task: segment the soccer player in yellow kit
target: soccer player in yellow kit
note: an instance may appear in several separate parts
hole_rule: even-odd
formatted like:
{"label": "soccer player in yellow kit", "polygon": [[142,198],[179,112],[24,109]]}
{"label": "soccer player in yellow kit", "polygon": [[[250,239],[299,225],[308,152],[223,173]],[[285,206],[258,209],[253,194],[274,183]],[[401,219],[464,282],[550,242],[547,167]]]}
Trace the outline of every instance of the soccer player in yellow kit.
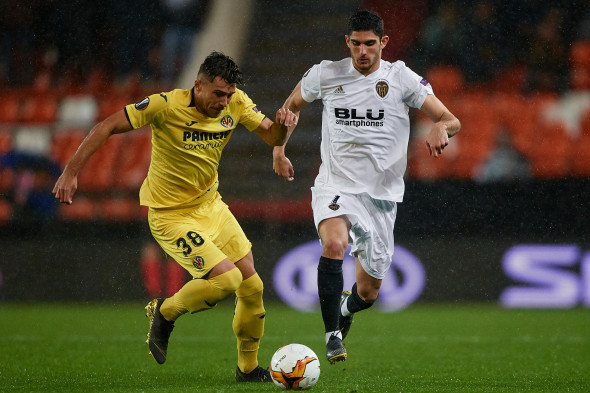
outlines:
{"label": "soccer player in yellow kit", "polygon": [[145,307],[150,323],[147,342],[153,358],[161,365],[166,360],[168,341],[176,319],[182,315],[211,309],[219,302],[235,294],[237,298],[232,327],[237,338],[238,360],[235,379],[239,382],[271,382],[270,373],[258,365],[258,350],[264,327],[263,284],[255,269],[250,243],[240,226],[219,195],[217,170],[222,152],[237,125],[241,124],[271,146],[284,144],[288,127],[297,123],[297,116],[290,111],[282,108],[277,111],[274,122],[263,115],[245,93],[235,87],[242,82],[241,72],[233,60],[221,53],[213,52],[202,62],[193,89],[179,89],[152,95],[113,114],[93,128],[65,168],[52,191],[61,203],[71,204],[77,185],[77,175],[92,154],[98,150],[111,135],[125,132],[150,124],[152,131],[152,150],[150,167],[140,191],[140,204],[149,207],[148,220],[152,234],[161,247],[194,277],[175,294],[167,299],[154,299]]}

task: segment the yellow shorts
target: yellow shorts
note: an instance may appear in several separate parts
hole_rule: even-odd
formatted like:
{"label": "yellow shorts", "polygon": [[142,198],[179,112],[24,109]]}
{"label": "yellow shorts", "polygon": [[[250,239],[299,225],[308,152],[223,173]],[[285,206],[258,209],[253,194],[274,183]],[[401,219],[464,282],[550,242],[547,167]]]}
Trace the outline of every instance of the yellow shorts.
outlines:
{"label": "yellow shorts", "polygon": [[181,209],[149,209],[148,220],[153,237],[167,254],[173,258],[195,278],[200,278],[207,274],[216,264],[227,258],[236,263],[248,254],[252,245],[226,204],[222,201],[219,193],[215,190],[213,196],[196,207]]}

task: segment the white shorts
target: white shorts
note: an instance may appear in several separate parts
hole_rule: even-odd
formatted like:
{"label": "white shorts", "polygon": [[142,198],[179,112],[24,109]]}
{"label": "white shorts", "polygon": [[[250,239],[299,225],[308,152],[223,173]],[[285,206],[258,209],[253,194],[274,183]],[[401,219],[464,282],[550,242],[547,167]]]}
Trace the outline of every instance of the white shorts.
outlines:
{"label": "white shorts", "polygon": [[316,229],[323,220],[340,216],[346,216],[352,225],[349,234],[349,242],[351,246],[350,254],[357,257],[366,273],[377,279],[383,279],[392,262],[394,250],[394,227],[398,205],[394,202],[374,199],[365,193],[359,194],[351,194],[339,192],[334,188],[327,186],[315,186],[311,188],[312,194],[312,207]]}

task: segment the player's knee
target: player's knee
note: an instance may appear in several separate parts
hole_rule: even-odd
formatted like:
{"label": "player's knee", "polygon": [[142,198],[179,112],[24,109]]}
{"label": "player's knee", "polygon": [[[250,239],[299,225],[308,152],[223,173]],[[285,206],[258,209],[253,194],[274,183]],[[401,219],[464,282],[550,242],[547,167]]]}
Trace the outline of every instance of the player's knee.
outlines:
{"label": "player's knee", "polygon": [[239,288],[237,289],[236,294],[239,297],[248,297],[254,295],[258,295],[262,297],[264,287],[263,282],[256,272],[255,274],[244,280],[242,282]]}
{"label": "player's knee", "polygon": [[346,249],[348,245],[348,239],[344,239],[337,237],[331,238],[323,239],[323,256],[333,259],[343,259]]}
{"label": "player's knee", "polygon": [[371,305],[377,300],[379,293],[379,289],[373,288],[357,288],[358,295],[361,300],[366,303]]}
{"label": "player's knee", "polygon": [[241,285],[243,280],[241,272],[238,268],[234,268],[230,270],[207,280],[211,283],[211,285],[223,292],[229,296],[237,291]]}

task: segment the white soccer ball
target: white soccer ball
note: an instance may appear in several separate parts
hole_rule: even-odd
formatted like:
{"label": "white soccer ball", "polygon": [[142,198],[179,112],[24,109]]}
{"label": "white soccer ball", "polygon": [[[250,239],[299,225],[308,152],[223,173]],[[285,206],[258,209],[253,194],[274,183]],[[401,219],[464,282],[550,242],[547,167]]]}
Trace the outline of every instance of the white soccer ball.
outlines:
{"label": "white soccer ball", "polygon": [[304,390],[309,389],[317,383],[320,375],[320,364],[319,359],[315,353],[307,346],[300,344],[289,344],[278,349],[274,354],[271,360],[270,369],[274,384],[283,390]]}

